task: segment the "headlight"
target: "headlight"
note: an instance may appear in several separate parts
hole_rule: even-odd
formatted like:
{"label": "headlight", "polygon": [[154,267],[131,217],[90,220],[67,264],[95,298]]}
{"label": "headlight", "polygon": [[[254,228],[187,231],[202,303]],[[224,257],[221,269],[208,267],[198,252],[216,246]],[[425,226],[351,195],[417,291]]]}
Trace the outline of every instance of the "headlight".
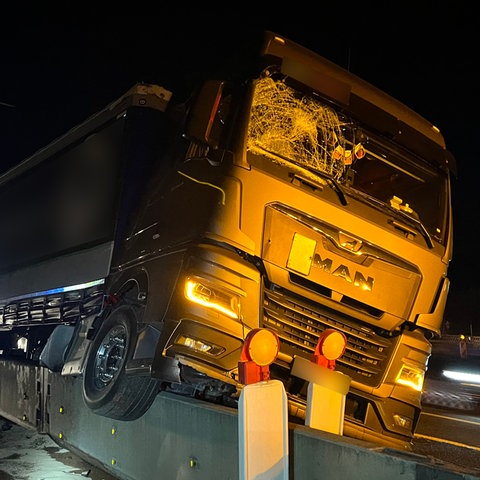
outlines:
{"label": "headlight", "polygon": [[185,284],[185,297],[189,300],[205,307],[222,313],[234,319],[239,319],[240,315],[240,304],[239,297],[234,293],[223,288],[217,286],[200,277],[187,277]]}

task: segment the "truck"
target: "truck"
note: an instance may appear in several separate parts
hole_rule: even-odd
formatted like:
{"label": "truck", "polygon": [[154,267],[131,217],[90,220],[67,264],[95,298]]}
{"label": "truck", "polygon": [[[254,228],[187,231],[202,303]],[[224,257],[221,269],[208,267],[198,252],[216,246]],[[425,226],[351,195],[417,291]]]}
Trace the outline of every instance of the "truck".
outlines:
{"label": "truck", "polygon": [[[409,107],[337,64],[279,34],[267,30],[250,67],[238,74],[205,78],[186,100],[171,88],[140,82],[114,101],[0,176],[0,360],[1,374],[0,415],[22,422],[15,414],[24,368],[34,367],[40,384],[49,376],[80,378],[84,405],[96,415],[127,423],[142,417],[162,391],[236,409],[243,386],[238,364],[246,336],[255,329],[270,329],[278,336],[279,352],[269,369],[270,378],[284,382],[290,421],[301,423],[305,420],[308,381],[294,374],[298,359],[311,359],[321,334],[329,328],[341,332],[348,341],[334,368],[352,379],[345,401],[343,435],[395,448],[410,450],[421,411],[422,386],[432,349],[431,339],[440,333],[450,284],[447,273],[453,250],[451,182],[457,166],[439,129]],[[47,386],[40,385],[36,398],[22,398],[38,410],[44,408]]]}

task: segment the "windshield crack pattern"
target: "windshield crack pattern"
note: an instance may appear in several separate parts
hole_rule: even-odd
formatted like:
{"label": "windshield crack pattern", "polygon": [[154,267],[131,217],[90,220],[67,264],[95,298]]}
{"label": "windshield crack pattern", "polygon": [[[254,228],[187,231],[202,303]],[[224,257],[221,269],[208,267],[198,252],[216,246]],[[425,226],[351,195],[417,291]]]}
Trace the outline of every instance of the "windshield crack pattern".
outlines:
{"label": "windshield crack pattern", "polygon": [[335,111],[311,98],[301,95],[282,81],[276,81],[270,77],[265,77],[258,80],[255,89],[252,107],[247,148],[252,152],[267,155],[275,161],[280,161],[279,157],[296,163],[301,166],[328,174],[337,179],[341,178],[349,161],[350,152],[346,149],[346,142],[341,128],[344,124]]}

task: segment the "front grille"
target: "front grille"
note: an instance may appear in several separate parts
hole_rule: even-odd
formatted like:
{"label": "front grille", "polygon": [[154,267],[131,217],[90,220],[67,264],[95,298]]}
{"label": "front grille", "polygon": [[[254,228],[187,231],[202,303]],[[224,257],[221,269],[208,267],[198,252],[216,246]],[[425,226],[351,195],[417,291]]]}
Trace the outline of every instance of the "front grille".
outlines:
{"label": "front grille", "polygon": [[66,292],[38,296],[12,301],[0,305],[0,329],[10,328],[16,326],[27,326],[43,324],[69,323],[74,324],[81,318],[100,312],[103,302],[104,291],[98,286]]}
{"label": "front grille", "polygon": [[263,327],[273,329],[279,337],[282,353],[293,357],[297,355],[310,359],[314,352],[320,335],[328,328],[333,328],[344,333],[347,339],[347,346],[345,352],[336,362],[335,368],[349,376],[353,381],[357,381],[370,386],[378,385],[387,367],[388,362],[396,342],[395,338],[381,336],[370,327],[360,323],[356,319],[347,316],[276,286],[264,289],[264,310]]}

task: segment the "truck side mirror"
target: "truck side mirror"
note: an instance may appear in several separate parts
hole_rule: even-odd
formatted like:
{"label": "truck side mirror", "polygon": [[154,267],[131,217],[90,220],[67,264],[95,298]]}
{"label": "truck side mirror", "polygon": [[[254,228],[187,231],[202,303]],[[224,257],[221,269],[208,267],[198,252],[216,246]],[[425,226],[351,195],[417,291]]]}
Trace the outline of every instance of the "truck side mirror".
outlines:
{"label": "truck side mirror", "polygon": [[186,126],[186,133],[187,137],[207,145],[215,149],[219,147],[220,136],[219,121],[217,114],[224,88],[225,82],[212,80],[204,83],[189,113]]}

